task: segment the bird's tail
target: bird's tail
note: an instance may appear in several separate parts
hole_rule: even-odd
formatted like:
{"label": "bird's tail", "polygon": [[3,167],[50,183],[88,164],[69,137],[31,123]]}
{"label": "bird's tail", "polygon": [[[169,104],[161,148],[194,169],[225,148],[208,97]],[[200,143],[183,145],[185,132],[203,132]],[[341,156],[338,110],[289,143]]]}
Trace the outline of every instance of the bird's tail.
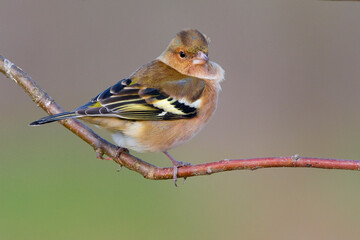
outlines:
{"label": "bird's tail", "polygon": [[66,119],[79,117],[79,115],[75,112],[63,112],[58,114],[47,116],[31,123],[28,125],[32,126],[36,126],[52,122]]}

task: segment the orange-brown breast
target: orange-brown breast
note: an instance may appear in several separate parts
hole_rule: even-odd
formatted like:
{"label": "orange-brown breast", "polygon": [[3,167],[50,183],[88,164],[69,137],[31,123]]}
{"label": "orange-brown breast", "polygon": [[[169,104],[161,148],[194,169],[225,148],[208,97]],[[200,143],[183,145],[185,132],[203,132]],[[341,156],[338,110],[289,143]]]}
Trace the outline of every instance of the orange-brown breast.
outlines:
{"label": "orange-brown breast", "polygon": [[209,80],[205,80],[205,88],[201,100],[201,104],[199,108],[199,111],[196,117],[189,119],[184,119],[169,121],[153,121],[143,122],[141,129],[138,131],[126,131],[123,133],[128,134],[137,139],[138,143],[144,147],[148,151],[166,151],[179,145],[189,140],[197,134],[208,121],[216,109],[218,92],[217,91],[214,84]]}

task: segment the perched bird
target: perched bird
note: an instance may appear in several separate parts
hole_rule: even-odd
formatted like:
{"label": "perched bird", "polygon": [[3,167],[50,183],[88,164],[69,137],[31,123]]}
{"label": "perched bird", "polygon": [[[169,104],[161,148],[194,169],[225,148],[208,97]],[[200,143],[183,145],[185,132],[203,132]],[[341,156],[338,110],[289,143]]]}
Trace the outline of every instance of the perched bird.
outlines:
{"label": "perched bird", "polygon": [[112,132],[114,141],[119,146],[141,152],[154,152],[159,151],[165,153],[173,163],[175,185],[177,174],[177,167],[185,165],[173,158],[167,151],[189,140],[197,134],[208,121],[216,109],[220,83],[224,78],[224,70],[216,63],[209,61],[208,54],[209,39],[196,29],[188,29],[178,32],[163,53],[153,61],[139,68],[127,78],[121,80],[98,95],[89,102],[71,112],[66,112],[45,117],[29,124],[33,126],[70,118],[80,118],[85,121],[106,129]]}

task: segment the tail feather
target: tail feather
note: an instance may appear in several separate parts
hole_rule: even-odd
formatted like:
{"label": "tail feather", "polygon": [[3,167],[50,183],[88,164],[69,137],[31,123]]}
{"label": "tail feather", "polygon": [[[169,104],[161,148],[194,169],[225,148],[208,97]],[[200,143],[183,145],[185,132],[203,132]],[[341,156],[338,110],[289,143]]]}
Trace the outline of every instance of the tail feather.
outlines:
{"label": "tail feather", "polygon": [[36,126],[52,122],[66,119],[79,117],[79,115],[75,112],[63,112],[65,113],[61,113],[53,115],[47,116],[31,123],[28,125],[32,126]]}

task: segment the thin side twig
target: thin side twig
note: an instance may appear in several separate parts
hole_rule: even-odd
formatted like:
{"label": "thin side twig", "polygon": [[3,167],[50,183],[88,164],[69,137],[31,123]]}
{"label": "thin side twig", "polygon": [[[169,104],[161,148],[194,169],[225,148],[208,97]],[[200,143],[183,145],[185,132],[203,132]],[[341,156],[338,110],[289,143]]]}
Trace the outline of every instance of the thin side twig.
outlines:
{"label": "thin side twig", "polygon": [[[271,157],[247,159],[235,159],[180,167],[178,171],[178,178],[185,178],[193,176],[208,175],[215,173],[227,171],[248,169],[253,170],[260,168],[283,167],[301,167],[331,169],[360,170],[360,161],[356,160],[346,160],[322,158],[302,157],[296,155],[285,157]],[[138,172],[146,178],[155,180],[164,179],[173,179],[173,168],[159,168],[133,156],[126,152],[122,152],[119,156],[118,151],[119,147],[112,144],[99,136],[88,127],[75,119],[59,121],[61,124],[93,147],[97,154],[101,155],[106,154],[117,163],[131,170]],[[28,74],[8,60],[0,55],[0,71],[21,86],[36,104],[48,113],[53,114],[61,113],[65,110],[59,105],[42,89],[32,79]]]}

